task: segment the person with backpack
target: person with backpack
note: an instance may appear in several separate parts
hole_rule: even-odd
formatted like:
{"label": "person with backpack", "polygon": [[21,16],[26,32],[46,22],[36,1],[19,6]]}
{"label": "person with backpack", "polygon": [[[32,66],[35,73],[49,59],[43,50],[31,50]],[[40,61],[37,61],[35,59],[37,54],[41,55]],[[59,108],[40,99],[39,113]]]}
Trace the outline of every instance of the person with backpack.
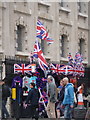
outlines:
{"label": "person with backpack", "polygon": [[5,118],[9,118],[9,114],[7,109],[6,106],[7,102],[7,98],[10,97],[10,87],[9,89],[8,84],[7,86],[3,80],[2,82],[2,118],[4,119]]}

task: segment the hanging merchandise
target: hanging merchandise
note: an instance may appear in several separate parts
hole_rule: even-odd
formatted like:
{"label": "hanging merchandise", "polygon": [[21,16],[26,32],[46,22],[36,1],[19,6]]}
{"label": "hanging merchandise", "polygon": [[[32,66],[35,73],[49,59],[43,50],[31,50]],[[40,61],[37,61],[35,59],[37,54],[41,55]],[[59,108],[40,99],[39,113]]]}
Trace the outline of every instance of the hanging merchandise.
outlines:
{"label": "hanging merchandise", "polygon": [[[12,81],[12,87],[11,85],[12,89],[12,96],[13,100],[17,100],[19,104],[21,102],[21,98],[22,90],[22,81],[23,83],[22,76],[20,75],[18,75],[14,77]],[[17,90],[17,88],[18,88],[18,89]]]}
{"label": "hanging merchandise", "polygon": [[36,72],[36,64],[31,64],[31,72],[34,73]]}
{"label": "hanging merchandise", "polygon": [[15,100],[16,100],[16,88],[12,88],[12,99]]}
{"label": "hanging merchandise", "polygon": [[69,65],[73,67],[73,76],[79,76],[77,77],[81,76],[84,77],[84,74],[85,70],[84,66],[82,62],[83,61],[82,54],[81,56],[79,52],[76,52],[74,60],[72,57],[71,53],[69,53],[68,58],[69,61],[68,62]]}

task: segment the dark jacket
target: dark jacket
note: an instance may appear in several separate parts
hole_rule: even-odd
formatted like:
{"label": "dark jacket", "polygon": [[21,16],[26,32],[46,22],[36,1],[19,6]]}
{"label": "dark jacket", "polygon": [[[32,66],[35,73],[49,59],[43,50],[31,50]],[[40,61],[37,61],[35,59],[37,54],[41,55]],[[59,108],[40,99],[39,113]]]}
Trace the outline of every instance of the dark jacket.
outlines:
{"label": "dark jacket", "polygon": [[62,102],[64,98],[65,87],[63,86],[61,90],[60,91],[58,99],[61,103]]}
{"label": "dark jacket", "polygon": [[38,89],[32,88],[31,88],[29,92],[25,103],[28,104],[30,101],[30,105],[38,105],[40,96]]}
{"label": "dark jacket", "polygon": [[2,100],[5,100],[6,101],[8,97],[10,97],[11,94],[10,89],[8,86],[9,85],[3,84],[2,87]]}

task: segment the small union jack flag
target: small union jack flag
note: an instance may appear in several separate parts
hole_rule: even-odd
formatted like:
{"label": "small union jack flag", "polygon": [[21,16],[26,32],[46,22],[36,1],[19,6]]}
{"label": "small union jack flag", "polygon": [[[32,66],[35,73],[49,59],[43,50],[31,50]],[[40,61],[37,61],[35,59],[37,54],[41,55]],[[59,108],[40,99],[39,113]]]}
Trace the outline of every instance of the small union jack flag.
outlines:
{"label": "small union jack flag", "polygon": [[32,68],[31,64],[27,65],[23,64],[14,64],[14,73],[22,73],[23,74],[27,73],[31,73],[32,69],[31,66]]}
{"label": "small union jack flag", "polygon": [[61,73],[65,75],[72,75],[73,73],[73,67],[68,65],[61,65],[60,69],[60,73]]}
{"label": "small union jack flag", "polygon": [[71,54],[70,52],[68,55],[68,64],[72,66],[74,66],[74,62]]}
{"label": "small union jack flag", "polygon": [[82,54],[81,56],[79,52],[78,51],[75,55],[74,66],[74,76],[82,76],[83,78],[84,74],[84,66],[82,62],[83,61]]}
{"label": "small union jack flag", "polygon": [[36,37],[40,38],[42,40],[46,40],[49,44],[54,42],[53,41],[51,38],[49,38],[48,32],[47,32],[45,27],[44,26],[40,21],[39,19],[37,22],[37,29],[36,27],[37,36]]}

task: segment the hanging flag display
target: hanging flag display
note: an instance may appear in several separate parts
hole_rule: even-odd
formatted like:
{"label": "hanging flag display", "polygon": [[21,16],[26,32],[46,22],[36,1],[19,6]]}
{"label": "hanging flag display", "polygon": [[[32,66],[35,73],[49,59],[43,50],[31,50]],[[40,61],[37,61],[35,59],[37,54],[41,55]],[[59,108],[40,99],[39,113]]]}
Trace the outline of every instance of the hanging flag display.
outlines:
{"label": "hanging flag display", "polygon": [[37,29],[36,27],[37,36],[35,36],[42,40],[46,40],[49,44],[53,43],[53,40],[49,37],[48,32],[47,32],[45,27],[44,26],[40,21],[39,19],[37,22]]}
{"label": "hanging flag display", "polygon": [[53,64],[51,62],[50,67],[50,71],[51,69],[52,73],[56,73],[59,74],[57,73],[67,75],[72,75],[74,70],[73,71],[73,67],[68,65],[65,65]]}
{"label": "hanging flag display", "polygon": [[17,73],[15,74],[20,73],[25,74],[26,73],[30,74],[31,72],[35,72],[36,68],[36,64],[27,64],[29,65],[23,64],[14,64],[14,73]]}
{"label": "hanging flag display", "polygon": [[77,52],[75,55],[75,58],[73,60],[71,53],[69,53],[68,58],[69,61],[68,64],[73,67],[73,76],[80,76],[84,77],[84,73],[85,69],[84,71],[84,66],[82,62],[83,60],[82,55],[79,55],[81,54]]}

